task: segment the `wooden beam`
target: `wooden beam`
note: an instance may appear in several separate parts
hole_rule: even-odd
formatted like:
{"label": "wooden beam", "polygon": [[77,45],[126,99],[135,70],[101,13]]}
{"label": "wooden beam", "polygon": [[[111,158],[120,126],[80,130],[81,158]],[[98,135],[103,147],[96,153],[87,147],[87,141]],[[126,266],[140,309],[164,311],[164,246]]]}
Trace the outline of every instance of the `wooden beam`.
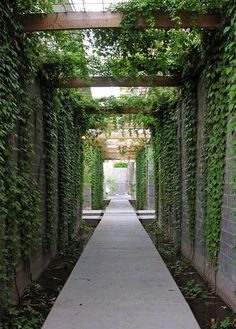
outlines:
{"label": "wooden beam", "polygon": [[137,153],[138,152],[127,152],[123,154],[116,152],[112,153],[106,153],[105,156],[114,157],[114,156],[119,157],[117,156],[124,157],[136,157]]}
{"label": "wooden beam", "polygon": [[[24,28],[24,32],[45,31],[68,30],[91,29],[119,28],[122,18],[122,13],[118,12],[75,12],[71,13],[61,13],[39,14],[31,14],[19,16]],[[163,11],[157,11],[155,15],[155,21],[154,28],[189,28],[196,27],[210,29],[215,28],[219,25],[220,19],[219,15],[211,14],[204,14],[180,11],[176,14],[182,19],[180,24],[172,20],[169,14]],[[139,28],[148,28],[149,26],[144,17],[139,17]]]}
{"label": "wooden beam", "polygon": [[134,125],[136,124],[123,123],[125,124],[118,123],[117,125],[113,124],[109,124],[108,123],[107,128],[114,131],[125,130],[130,131],[128,130],[133,130],[137,129],[147,131],[149,132],[150,130],[150,128],[144,124],[143,123],[143,127],[142,124],[141,124],[137,126]]}
{"label": "wooden beam", "polygon": [[137,136],[134,132],[132,135],[126,134],[125,135],[119,134],[116,135],[112,134],[110,136],[105,134],[101,134],[96,137],[96,140],[112,140],[116,140],[123,139],[121,140],[129,139],[133,140],[148,139],[151,137],[150,133],[148,133],[145,135],[142,133],[141,133]]}
{"label": "wooden beam", "polygon": [[129,115],[130,114],[147,113],[151,113],[151,110],[147,108],[139,108],[141,109],[136,108],[128,107],[130,108],[125,108],[117,110],[113,109],[109,109],[105,110],[100,109],[99,111],[89,111],[88,113],[92,115],[102,115],[100,114],[107,115],[118,115],[125,114]]}
{"label": "wooden beam", "polygon": [[[128,153],[137,152],[139,148],[143,147],[145,145],[138,145],[140,146],[132,147],[128,148],[128,147],[123,150]],[[120,152],[119,148],[115,149],[115,148],[110,149],[108,148],[100,148],[100,150],[105,152],[108,153],[118,153]]]}
{"label": "wooden beam", "polygon": [[115,155],[110,155],[112,156],[108,155],[110,156],[105,156],[105,160],[136,160],[136,156],[129,156],[123,155],[125,156]]}
{"label": "wooden beam", "polygon": [[120,80],[116,79],[112,77],[92,77],[87,80],[83,80],[79,78],[69,78],[65,80],[61,79],[58,83],[57,87],[62,88],[77,88],[100,87],[158,87],[156,86],[165,87],[176,87],[181,86],[181,81],[177,77],[167,76],[163,76],[151,77],[145,76],[147,77],[140,77],[139,79],[135,80],[128,78]]}

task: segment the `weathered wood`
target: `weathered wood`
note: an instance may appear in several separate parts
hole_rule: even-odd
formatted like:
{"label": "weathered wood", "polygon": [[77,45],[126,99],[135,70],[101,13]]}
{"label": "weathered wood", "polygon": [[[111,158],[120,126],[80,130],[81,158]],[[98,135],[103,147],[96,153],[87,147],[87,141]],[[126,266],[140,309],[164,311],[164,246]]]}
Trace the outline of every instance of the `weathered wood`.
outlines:
{"label": "weathered wood", "polygon": [[107,160],[134,160],[136,159],[136,155],[122,155],[122,156],[118,154],[119,155],[113,154],[115,155],[106,155],[103,157]]}
{"label": "weathered wood", "polygon": [[110,136],[106,134],[101,134],[96,137],[96,140],[108,140],[131,139],[133,140],[146,139],[150,138],[150,134],[148,132],[146,135],[142,133],[138,134],[138,136],[134,133],[131,135],[129,135],[128,133],[123,135],[121,134],[114,135],[113,133],[111,136]]}
{"label": "weathered wood", "polygon": [[89,114],[94,114],[92,115],[101,114],[108,114],[106,115],[115,114],[119,115],[122,114],[136,114],[141,112],[144,113],[151,113],[151,110],[147,108],[140,109],[136,108],[128,107],[130,108],[125,108],[117,110],[113,109],[99,109],[99,111],[89,111]]}
{"label": "weathered wood", "polygon": [[[119,28],[122,18],[122,13],[114,12],[116,13],[104,12],[75,12],[71,13],[64,13],[36,14],[22,15],[20,18],[24,28],[24,32],[44,31],[84,29],[92,29]],[[155,21],[154,28],[189,28],[196,27],[210,29],[215,28],[219,25],[220,19],[219,15],[211,14],[205,14],[186,12],[182,11],[177,13],[181,20],[180,24],[172,20],[168,13],[158,11],[155,15]],[[147,28],[148,25],[144,17],[139,18],[139,28]]]}
{"label": "weathered wood", "polygon": [[167,76],[161,76],[151,77],[145,76],[147,77],[142,77],[135,80],[128,78],[120,80],[112,77],[95,77],[91,78],[86,81],[78,78],[70,78],[66,80],[60,80],[57,86],[60,88],[77,88],[100,87],[152,87],[156,86],[167,87],[177,87],[181,85],[181,81],[177,77]]}

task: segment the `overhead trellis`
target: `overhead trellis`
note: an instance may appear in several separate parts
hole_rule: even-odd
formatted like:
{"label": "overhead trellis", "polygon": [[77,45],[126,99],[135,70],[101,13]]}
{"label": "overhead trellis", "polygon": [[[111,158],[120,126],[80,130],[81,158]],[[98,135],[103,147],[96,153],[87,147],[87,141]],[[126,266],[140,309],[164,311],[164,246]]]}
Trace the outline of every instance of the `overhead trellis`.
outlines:
{"label": "overhead trellis", "polygon": [[[118,12],[78,12],[74,13],[51,13],[46,15],[40,14],[33,14],[21,16],[21,21],[24,28],[24,32],[47,31],[65,30],[92,29],[119,28],[122,21],[123,14]],[[155,14],[154,28],[192,28],[196,27],[203,28],[215,28],[219,25],[220,19],[219,15],[213,14],[206,14],[183,11],[177,13],[178,17],[180,17],[181,22],[177,22],[167,13],[163,11],[157,11]],[[150,26],[145,17],[140,17],[138,21],[138,26],[141,28],[147,28]]]}

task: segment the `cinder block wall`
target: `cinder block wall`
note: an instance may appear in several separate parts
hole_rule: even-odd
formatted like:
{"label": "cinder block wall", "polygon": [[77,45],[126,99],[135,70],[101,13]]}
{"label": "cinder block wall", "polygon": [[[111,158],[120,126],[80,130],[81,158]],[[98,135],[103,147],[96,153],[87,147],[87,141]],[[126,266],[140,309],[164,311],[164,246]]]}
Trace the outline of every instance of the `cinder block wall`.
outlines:
{"label": "cinder block wall", "polygon": [[197,88],[198,102],[197,127],[197,179],[196,202],[196,237],[194,245],[188,237],[187,227],[188,219],[186,205],[186,171],[185,173],[186,163],[184,153],[185,144],[184,137],[184,125],[185,107],[182,103],[181,114],[181,134],[182,152],[181,156],[182,178],[182,224],[181,243],[182,253],[189,259],[200,274],[214,286],[221,297],[236,310],[236,298],[233,291],[236,290],[236,265],[232,263],[235,256],[232,249],[235,245],[235,237],[236,231],[235,220],[232,213],[236,210],[234,207],[236,204],[236,197],[233,193],[232,178],[233,167],[231,149],[232,138],[236,136],[228,136],[227,141],[225,176],[225,183],[224,196],[222,202],[221,235],[220,236],[220,250],[218,260],[218,269],[216,274],[207,260],[207,253],[204,247],[203,238],[203,226],[204,220],[202,204],[202,182],[203,178],[202,167],[203,142],[204,136],[203,130],[204,124],[204,117],[206,110],[206,93],[203,80],[200,77]]}

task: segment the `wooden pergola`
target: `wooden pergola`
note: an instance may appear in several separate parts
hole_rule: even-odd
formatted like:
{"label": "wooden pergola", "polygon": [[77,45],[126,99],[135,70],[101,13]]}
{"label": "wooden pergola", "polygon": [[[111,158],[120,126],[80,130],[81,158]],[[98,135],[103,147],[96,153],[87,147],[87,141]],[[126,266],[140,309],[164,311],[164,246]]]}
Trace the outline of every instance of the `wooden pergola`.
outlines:
{"label": "wooden pergola", "polygon": [[[33,14],[19,16],[25,32],[28,33],[40,31],[53,31],[95,29],[119,28],[122,20],[123,14],[119,12],[72,12],[68,13]],[[86,81],[79,78],[73,77],[63,80],[61,79],[58,83],[58,88],[75,88],[98,87],[107,87],[111,86],[126,87],[153,87],[157,86],[164,87],[177,87],[181,85],[181,81],[178,77],[164,76],[159,76],[155,77],[143,77],[137,80],[132,80],[128,79],[118,80],[111,77],[106,78],[102,77],[89,77]],[[220,16],[216,14],[205,14],[193,12],[179,11],[175,14],[180,18],[180,22],[174,21],[169,14],[163,11],[157,11],[154,16],[155,18],[155,23],[153,28],[160,29],[180,29],[194,28],[213,29],[218,27],[220,22]],[[149,26],[144,17],[140,17],[138,23],[139,27],[144,29],[149,27]]]}
{"label": "wooden pergola", "polygon": [[[32,14],[20,16],[20,19],[23,25],[23,29],[25,33],[30,33],[40,31],[56,31],[71,30],[94,29],[105,29],[110,28],[119,29],[122,20],[123,14],[119,12],[72,12],[68,13]],[[178,77],[166,76],[162,76],[150,77],[146,76],[135,80],[127,79],[118,80],[111,77],[90,77],[85,80],[75,77],[67,78],[66,80],[60,79],[57,85],[58,88],[77,88],[100,87],[175,87],[181,86],[181,81]],[[220,16],[216,14],[205,14],[193,12],[181,11],[177,12],[181,22],[174,21],[169,14],[163,11],[157,11],[154,16],[155,20],[153,28],[160,29],[189,29],[198,27],[204,29],[214,29],[218,27],[220,23]],[[106,159],[135,159],[136,155],[134,147],[128,148],[126,153],[121,156],[119,148],[124,140],[132,140],[136,148],[142,147],[144,143],[148,141],[150,137],[150,131],[149,134],[142,134],[136,138],[135,134],[119,134],[108,136],[105,134],[101,134],[97,137],[95,142],[102,151]],[[117,111],[110,109],[100,109],[99,114],[134,114],[140,112],[140,109],[130,107]],[[144,17],[139,17],[137,26],[141,29],[147,29],[149,26]],[[109,147],[109,140],[116,141],[117,148]],[[142,109],[142,112],[148,113],[150,109]],[[98,114],[98,112],[89,112],[91,113]]]}
{"label": "wooden pergola", "polygon": [[132,134],[127,132],[123,133],[123,134],[116,130],[114,130],[109,134],[102,133],[95,138],[94,142],[101,151],[105,159],[110,159],[117,160],[121,159],[126,160],[130,159],[131,160],[135,160],[137,150],[144,146],[150,139],[151,137],[150,131],[147,128],[145,131],[145,135],[142,131],[142,127],[137,135],[135,128],[133,130],[131,125],[131,127]]}
{"label": "wooden pergola", "polygon": [[[24,28],[24,32],[67,30],[94,29],[119,28],[121,23],[123,14],[119,12],[74,12],[72,13],[61,13],[39,14],[34,14],[24,15],[20,17],[22,23]],[[181,23],[178,23],[172,19],[169,14],[163,11],[157,11],[155,14],[155,22],[153,28],[175,29],[178,28],[192,28],[196,27],[201,28],[210,29],[218,27],[220,20],[220,16],[215,14],[205,14],[182,11],[178,11],[177,14],[180,18]],[[144,17],[140,17],[137,25],[141,28],[148,28],[149,26]]]}
{"label": "wooden pergola", "polygon": [[99,87],[153,87],[157,86],[162,87],[178,87],[181,85],[181,81],[179,78],[170,76],[161,76],[151,77],[145,76],[135,80],[126,78],[126,79],[119,80],[112,77],[91,77],[86,80],[83,80],[79,78],[69,78],[65,80],[61,79],[59,81],[57,87],[62,88],[76,88]]}

